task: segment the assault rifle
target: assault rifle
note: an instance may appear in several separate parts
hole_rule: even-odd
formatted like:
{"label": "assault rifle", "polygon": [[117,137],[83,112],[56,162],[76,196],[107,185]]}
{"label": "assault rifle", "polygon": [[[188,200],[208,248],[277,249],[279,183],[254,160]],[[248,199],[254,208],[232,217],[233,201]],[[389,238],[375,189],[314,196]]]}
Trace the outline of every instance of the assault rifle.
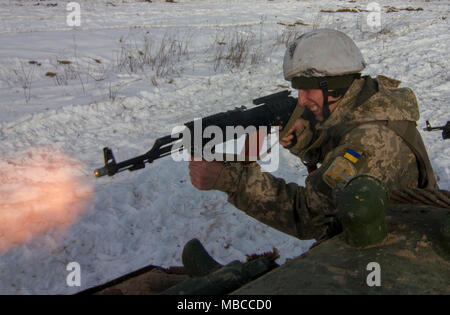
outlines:
{"label": "assault rifle", "polygon": [[442,135],[443,139],[449,139],[450,137],[450,121],[447,121],[446,125],[444,126],[435,127],[431,127],[431,125],[427,119],[426,124],[426,128],[422,129],[425,131],[442,130],[443,130]]}
{"label": "assault rifle", "polygon": [[[202,133],[209,126],[216,126],[220,128],[224,137],[223,142],[230,140],[235,139],[235,135],[229,138],[226,132],[226,126],[242,126],[244,129],[250,126],[258,127],[263,126],[268,128],[276,126],[282,126],[285,130],[289,129],[292,123],[291,115],[296,108],[297,103],[297,99],[290,96],[290,91],[286,90],[253,100],[253,104],[259,106],[248,109],[244,106],[235,109],[205,117],[201,119]],[[185,149],[189,150],[193,156],[196,149],[192,144],[190,148],[181,146],[176,149],[173,148],[175,143],[181,139],[183,135],[167,135],[156,140],[152,148],[144,154],[124,161],[119,163],[116,163],[112,150],[107,147],[103,148],[104,160],[105,166],[94,171],[94,176],[101,177],[106,175],[111,176],[117,173],[125,170],[134,171],[145,167],[145,163],[151,163],[155,160]],[[192,136],[194,133],[194,120],[185,124],[190,131]],[[201,148],[210,140],[206,139],[202,139]],[[301,114],[300,109],[304,107],[297,107],[297,115]],[[289,121],[289,128],[286,127]]]}

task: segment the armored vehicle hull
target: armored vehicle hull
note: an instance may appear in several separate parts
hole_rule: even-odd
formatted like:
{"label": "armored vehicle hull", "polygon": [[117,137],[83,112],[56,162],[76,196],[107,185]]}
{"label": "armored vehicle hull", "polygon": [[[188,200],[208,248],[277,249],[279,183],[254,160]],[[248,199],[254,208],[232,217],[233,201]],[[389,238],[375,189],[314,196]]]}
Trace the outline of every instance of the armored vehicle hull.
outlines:
{"label": "armored vehicle hull", "polygon": [[388,207],[387,220],[389,233],[387,238],[381,244],[367,248],[356,248],[349,246],[345,241],[342,233],[313,247],[308,252],[292,261],[274,270],[233,292],[233,294],[450,294],[450,267],[449,254],[446,250],[449,240],[443,235],[450,218],[450,211],[446,209],[421,206],[400,205]]}

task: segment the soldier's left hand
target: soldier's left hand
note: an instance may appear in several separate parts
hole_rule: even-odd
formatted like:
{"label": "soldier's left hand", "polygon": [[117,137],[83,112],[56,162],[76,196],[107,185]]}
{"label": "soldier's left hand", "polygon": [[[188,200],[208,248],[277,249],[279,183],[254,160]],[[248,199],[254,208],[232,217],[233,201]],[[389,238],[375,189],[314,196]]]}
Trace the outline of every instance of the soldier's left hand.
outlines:
{"label": "soldier's left hand", "polygon": [[209,190],[213,189],[215,185],[224,166],[224,162],[214,161],[209,162],[204,160],[199,161],[195,161],[191,158],[189,165],[189,173],[192,185],[200,190]]}

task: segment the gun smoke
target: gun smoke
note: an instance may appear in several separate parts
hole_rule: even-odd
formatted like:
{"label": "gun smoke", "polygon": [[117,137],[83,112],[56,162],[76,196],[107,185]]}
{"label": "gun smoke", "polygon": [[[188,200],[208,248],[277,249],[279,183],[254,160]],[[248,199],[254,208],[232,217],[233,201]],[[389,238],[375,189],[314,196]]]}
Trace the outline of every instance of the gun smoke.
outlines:
{"label": "gun smoke", "polygon": [[75,223],[88,208],[92,197],[93,187],[80,175],[81,163],[67,156],[56,148],[32,148],[26,152],[6,160],[0,160],[0,254],[14,247],[29,241],[41,235],[49,232],[60,238],[64,236],[71,224]]}

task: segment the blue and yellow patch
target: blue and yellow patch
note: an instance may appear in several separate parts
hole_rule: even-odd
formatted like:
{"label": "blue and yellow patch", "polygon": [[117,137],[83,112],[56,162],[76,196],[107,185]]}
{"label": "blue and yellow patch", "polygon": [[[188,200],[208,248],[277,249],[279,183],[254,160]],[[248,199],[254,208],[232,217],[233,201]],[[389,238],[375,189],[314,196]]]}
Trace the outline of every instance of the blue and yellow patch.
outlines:
{"label": "blue and yellow patch", "polygon": [[339,182],[348,182],[351,178],[357,174],[356,168],[354,166],[350,161],[346,159],[341,156],[339,156],[332,162],[330,166],[325,172],[322,177],[325,183],[333,189]]}
{"label": "blue and yellow patch", "polygon": [[359,159],[361,155],[351,149],[347,149],[347,151],[344,156],[345,158],[355,164]]}
{"label": "blue and yellow patch", "polygon": [[361,156],[362,155],[351,149],[347,149],[343,157],[339,156],[333,161],[329,167],[325,172],[322,177],[325,183],[333,189],[338,183],[343,182],[347,182],[353,177],[357,175],[357,170],[354,164],[357,163]]}

